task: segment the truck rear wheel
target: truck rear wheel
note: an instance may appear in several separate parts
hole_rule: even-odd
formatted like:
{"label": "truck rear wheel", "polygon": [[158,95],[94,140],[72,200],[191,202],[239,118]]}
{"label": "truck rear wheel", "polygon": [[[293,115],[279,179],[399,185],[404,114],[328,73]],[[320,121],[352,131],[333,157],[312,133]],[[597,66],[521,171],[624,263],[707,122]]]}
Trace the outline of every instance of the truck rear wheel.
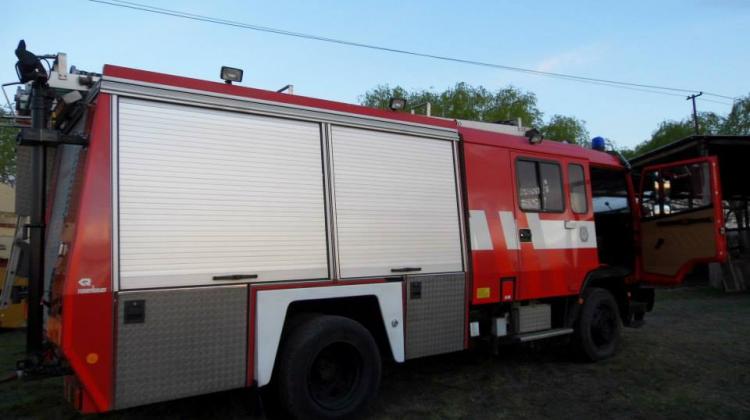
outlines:
{"label": "truck rear wheel", "polygon": [[278,363],[278,389],[281,405],[295,418],[339,418],[350,417],[364,408],[376,396],[381,376],[381,360],[376,342],[368,330],[359,323],[351,319],[338,316],[318,315],[297,324],[287,336],[279,355]]}
{"label": "truck rear wheel", "polygon": [[584,293],[584,301],[576,327],[576,343],[580,353],[590,361],[599,361],[613,356],[617,351],[621,338],[622,325],[617,304],[613,296],[608,290],[600,288],[591,288]]}

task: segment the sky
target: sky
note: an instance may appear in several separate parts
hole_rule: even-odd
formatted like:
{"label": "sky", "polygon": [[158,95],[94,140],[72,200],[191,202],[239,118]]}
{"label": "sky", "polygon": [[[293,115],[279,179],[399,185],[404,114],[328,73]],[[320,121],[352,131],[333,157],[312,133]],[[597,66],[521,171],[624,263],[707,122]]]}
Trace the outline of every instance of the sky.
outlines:
{"label": "sky", "polygon": [[[310,0],[286,1],[223,0],[203,1],[132,0],[149,5],[257,25],[394,48],[559,73],[714,92],[734,97],[750,95],[750,31],[750,0],[512,1],[421,1],[399,0],[357,1]],[[19,39],[25,39],[29,50],[38,54],[67,52],[69,64],[83,70],[99,72],[106,63],[217,81],[222,64],[245,69],[242,85],[273,90],[292,83],[297,94],[357,104],[362,94],[380,84],[400,85],[408,89],[446,90],[460,81],[494,90],[511,85],[536,94],[545,119],[557,113],[585,120],[591,135],[608,137],[621,147],[631,147],[648,138],[662,120],[688,118],[692,107],[684,95],[670,96],[575,82],[283,36],[153,14],[79,0],[54,1],[40,0],[30,2],[3,2],[0,35],[0,82],[16,81],[14,51]],[[728,100],[706,97],[697,99],[698,110],[727,114],[731,108]]]}

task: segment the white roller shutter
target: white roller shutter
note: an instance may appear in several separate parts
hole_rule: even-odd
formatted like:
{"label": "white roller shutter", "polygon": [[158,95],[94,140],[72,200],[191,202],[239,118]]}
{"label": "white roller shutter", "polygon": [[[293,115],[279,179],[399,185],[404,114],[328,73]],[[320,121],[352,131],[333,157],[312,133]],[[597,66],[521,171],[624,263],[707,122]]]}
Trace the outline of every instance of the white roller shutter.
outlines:
{"label": "white roller shutter", "polygon": [[122,289],[213,284],[223,283],[216,276],[241,275],[246,277],[243,281],[263,281],[326,278],[328,274],[326,228],[323,188],[320,131],[318,124],[122,98],[119,105],[119,219],[120,285]]}
{"label": "white roller shutter", "polygon": [[332,139],[339,260],[341,275],[346,278],[353,277],[392,275],[405,268],[419,269],[419,273],[449,272],[462,271],[462,260],[456,182],[451,142],[404,135],[341,127],[333,127]]}

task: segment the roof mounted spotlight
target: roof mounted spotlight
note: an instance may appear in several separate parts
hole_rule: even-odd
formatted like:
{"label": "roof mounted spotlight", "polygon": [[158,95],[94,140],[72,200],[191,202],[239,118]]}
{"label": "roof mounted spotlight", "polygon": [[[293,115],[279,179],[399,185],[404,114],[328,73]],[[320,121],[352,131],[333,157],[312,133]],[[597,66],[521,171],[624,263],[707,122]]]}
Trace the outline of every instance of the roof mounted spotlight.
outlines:
{"label": "roof mounted spotlight", "polygon": [[543,139],[543,137],[542,133],[538,130],[534,128],[533,128],[526,131],[525,134],[530,144],[534,145],[537,144],[541,143]]}
{"label": "roof mounted spotlight", "polygon": [[226,84],[231,84],[234,82],[241,82],[243,77],[243,70],[241,69],[224,66],[222,65],[220,75],[221,79],[225,81]]}
{"label": "roof mounted spotlight", "polygon": [[401,111],[406,109],[407,102],[406,99],[400,98],[390,98],[388,107],[393,111]]}

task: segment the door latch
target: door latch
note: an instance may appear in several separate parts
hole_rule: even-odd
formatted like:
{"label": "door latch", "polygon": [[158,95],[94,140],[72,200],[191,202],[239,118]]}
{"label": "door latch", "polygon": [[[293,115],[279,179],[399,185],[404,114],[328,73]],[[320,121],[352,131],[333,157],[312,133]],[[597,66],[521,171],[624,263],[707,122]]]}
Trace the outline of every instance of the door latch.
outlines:
{"label": "door latch", "polygon": [[130,300],[124,302],[124,324],[139,323],[145,323],[145,300]]}

